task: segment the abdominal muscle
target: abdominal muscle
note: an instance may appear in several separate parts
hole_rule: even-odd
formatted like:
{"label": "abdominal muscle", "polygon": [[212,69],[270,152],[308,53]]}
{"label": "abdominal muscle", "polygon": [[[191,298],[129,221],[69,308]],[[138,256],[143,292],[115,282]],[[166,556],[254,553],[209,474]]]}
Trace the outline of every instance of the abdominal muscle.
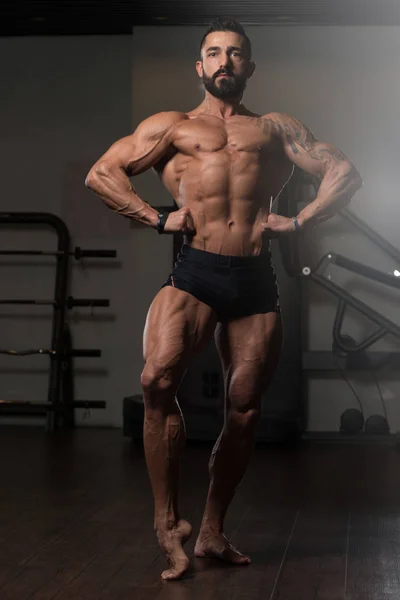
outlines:
{"label": "abdominal muscle", "polygon": [[282,181],[272,181],[267,173],[260,174],[259,164],[246,160],[247,164],[229,163],[222,168],[221,161],[214,161],[215,169],[208,162],[207,169],[197,161],[186,161],[180,174],[170,165],[165,169],[161,179],[174,198],[179,208],[185,206],[189,208],[194,221],[195,231],[194,236],[186,236],[185,243],[195,248],[224,255],[243,256],[256,256],[269,249],[269,239],[263,228],[262,224],[267,221],[271,205],[271,200],[277,196],[282,186]]}
{"label": "abdominal muscle", "polygon": [[[267,220],[268,211],[261,207],[257,214],[250,220],[243,215],[240,205],[243,201],[238,201],[233,198],[210,197],[202,199],[200,207],[198,201],[194,202],[188,197],[183,204],[190,209],[194,221],[196,232],[194,236],[186,236],[185,242],[192,247],[210,252],[226,255],[243,256],[258,255],[270,247],[267,237],[263,233],[262,222]],[[226,216],[219,215],[215,217],[215,212],[225,212]]]}

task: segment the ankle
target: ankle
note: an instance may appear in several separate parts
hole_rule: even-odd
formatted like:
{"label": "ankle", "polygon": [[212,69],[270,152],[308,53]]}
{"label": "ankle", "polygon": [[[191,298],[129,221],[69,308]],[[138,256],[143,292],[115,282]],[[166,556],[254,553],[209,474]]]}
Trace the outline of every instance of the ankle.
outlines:
{"label": "ankle", "polygon": [[202,524],[201,522],[200,532],[203,533],[211,533],[217,535],[222,534],[223,532],[223,524],[220,520],[216,519],[203,519]]}
{"label": "ankle", "polygon": [[157,531],[169,531],[174,529],[177,527],[179,519],[174,516],[164,516],[160,517],[155,517],[154,522],[154,529]]}

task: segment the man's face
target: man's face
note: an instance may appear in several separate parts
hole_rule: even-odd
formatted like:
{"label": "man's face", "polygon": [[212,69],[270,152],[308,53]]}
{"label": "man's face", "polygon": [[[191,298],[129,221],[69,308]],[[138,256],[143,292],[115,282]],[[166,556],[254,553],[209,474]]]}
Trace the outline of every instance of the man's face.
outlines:
{"label": "man's face", "polygon": [[197,62],[196,68],[199,75],[202,79],[206,90],[214,96],[221,99],[237,98],[242,94],[246,86],[247,80],[252,74],[254,70],[254,63],[251,62],[246,48],[245,39],[239,34],[232,32],[225,32],[223,31],[210,33],[205,40],[201,53],[202,55],[202,60]]}

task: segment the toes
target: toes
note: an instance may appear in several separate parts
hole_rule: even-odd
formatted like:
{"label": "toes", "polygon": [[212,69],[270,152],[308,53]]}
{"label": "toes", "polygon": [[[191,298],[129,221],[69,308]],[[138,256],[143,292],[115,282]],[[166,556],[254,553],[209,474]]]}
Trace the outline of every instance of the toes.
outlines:
{"label": "toes", "polygon": [[178,571],[172,569],[170,570],[164,570],[166,571],[162,572],[161,577],[163,580],[175,580],[179,579],[182,575],[183,574],[178,572]]}
{"label": "toes", "polygon": [[210,542],[210,540],[197,542],[195,549],[195,556],[201,558],[216,558],[232,564],[241,565],[247,565],[251,563],[251,560],[249,556],[244,555],[231,545],[229,541],[225,539],[217,539]]}
{"label": "toes", "polygon": [[235,564],[250,564],[251,561],[249,557],[242,554],[236,550],[232,548],[228,548],[224,553],[224,559]]}
{"label": "toes", "polygon": [[162,572],[161,577],[164,580],[176,580],[181,578],[187,569],[187,566],[184,567],[179,569],[178,568],[174,568],[168,569]]}
{"label": "toes", "polygon": [[234,557],[232,562],[233,562],[236,564],[240,564],[247,565],[251,563],[251,559],[249,557],[245,556],[241,555],[243,556],[238,556]]}
{"label": "toes", "polygon": [[186,558],[186,560],[181,560],[176,564],[169,569],[162,572],[161,576],[163,580],[173,580],[180,579],[184,573],[185,573],[189,566],[189,559]]}

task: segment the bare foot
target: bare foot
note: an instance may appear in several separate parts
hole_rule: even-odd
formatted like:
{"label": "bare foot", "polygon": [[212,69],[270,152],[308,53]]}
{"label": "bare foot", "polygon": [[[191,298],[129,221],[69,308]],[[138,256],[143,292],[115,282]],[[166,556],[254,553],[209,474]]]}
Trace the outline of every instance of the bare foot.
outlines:
{"label": "bare foot", "polygon": [[179,520],[176,526],[171,529],[157,527],[156,530],[159,543],[162,550],[170,566],[170,568],[162,572],[161,577],[165,580],[175,580],[181,578],[183,574],[187,569],[189,565],[189,560],[183,549],[183,545],[190,537],[192,530],[191,524],[184,520]]}
{"label": "bare foot", "polygon": [[250,557],[242,554],[231,544],[224,534],[211,530],[205,530],[200,531],[195,547],[195,557],[207,557],[216,558],[232,564],[241,565],[247,565],[251,563]]}

